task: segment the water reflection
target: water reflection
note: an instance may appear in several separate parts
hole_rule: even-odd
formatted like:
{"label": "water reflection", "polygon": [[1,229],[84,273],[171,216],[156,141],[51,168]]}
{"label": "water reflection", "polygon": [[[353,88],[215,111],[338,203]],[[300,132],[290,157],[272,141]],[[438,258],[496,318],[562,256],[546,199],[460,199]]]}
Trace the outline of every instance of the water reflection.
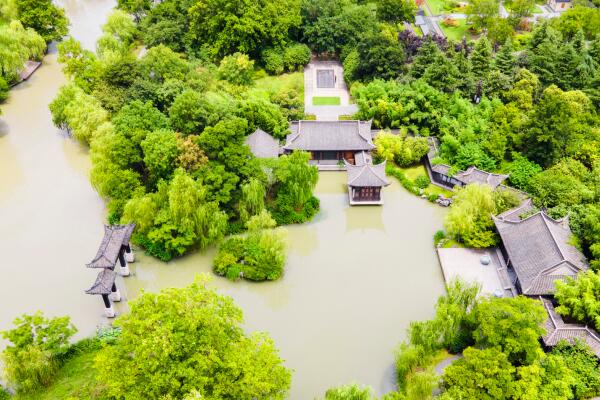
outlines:
{"label": "water reflection", "polygon": [[[394,381],[390,368],[393,363],[393,350],[402,338],[409,321],[430,317],[437,296],[443,292],[442,278],[432,245],[432,235],[440,227],[444,210],[409,194],[394,182],[386,191],[384,207],[349,207],[345,187],[345,173],[321,173],[316,195],[321,199],[322,212],[312,223],[287,227],[290,246],[285,274],[280,281],[267,283],[233,282],[215,276],[213,283],[221,293],[230,295],[243,310],[248,331],[263,330],[271,334],[288,366],[294,370],[291,399],[311,399],[322,394],[330,386],[356,381],[371,385],[380,393],[392,390]],[[133,268],[135,276],[124,281],[130,297],[135,296],[142,290],[156,291],[164,287],[188,285],[197,273],[210,272],[214,248],[205,253],[199,253],[165,264],[141,255]]]}

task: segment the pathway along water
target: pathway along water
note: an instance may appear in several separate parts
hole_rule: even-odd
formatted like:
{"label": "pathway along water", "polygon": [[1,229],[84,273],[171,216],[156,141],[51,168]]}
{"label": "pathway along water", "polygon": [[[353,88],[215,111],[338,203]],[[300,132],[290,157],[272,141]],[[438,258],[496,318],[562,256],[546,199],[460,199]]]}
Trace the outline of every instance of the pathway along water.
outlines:
{"label": "pathway along water", "polygon": [[[381,207],[348,207],[344,172],[321,173],[317,191],[323,209],[312,223],[288,228],[289,255],[283,280],[269,283],[232,282],[216,277],[213,282],[221,292],[232,296],[244,312],[247,329],[268,331],[274,339],[289,367],[294,369],[291,399],[303,400],[322,395],[328,387],[355,381],[371,385],[380,393],[394,389],[393,351],[410,321],[430,317],[436,299],[443,291],[442,276],[431,244],[433,233],[440,228],[444,210],[409,194],[395,182],[384,190],[385,205]],[[49,315],[69,315],[79,330],[79,337],[91,334],[104,321],[101,299],[82,293],[94,280],[96,272],[83,267],[93,256],[103,233],[104,205],[88,182],[89,162],[87,151],[53,127],[47,105],[65,80],[56,61],[56,54],[51,52],[31,79],[14,89],[0,119],[0,283],[0,329],[7,329],[16,316],[40,309]],[[137,252],[138,261],[132,265],[132,277],[117,280],[125,298],[133,299],[142,289],[153,291],[166,287],[188,285],[197,273],[210,271],[214,249],[164,264]],[[63,2],[72,23],[71,32],[89,48],[93,48],[100,26],[113,6],[112,0],[88,0]],[[120,304],[116,311],[125,313],[127,304]]]}

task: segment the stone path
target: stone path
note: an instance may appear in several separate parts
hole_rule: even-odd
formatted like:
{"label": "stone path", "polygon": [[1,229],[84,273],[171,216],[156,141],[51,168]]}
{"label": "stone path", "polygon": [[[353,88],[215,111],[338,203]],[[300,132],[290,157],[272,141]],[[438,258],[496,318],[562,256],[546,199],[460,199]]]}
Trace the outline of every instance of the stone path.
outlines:
{"label": "stone path", "polygon": [[[340,115],[350,115],[355,113],[359,110],[356,105],[350,103],[350,96],[343,75],[343,68],[340,62],[336,61],[321,61],[313,60],[305,67],[304,74],[305,104],[305,113],[315,115],[317,120],[338,120]],[[317,70],[333,70],[333,87],[323,88],[325,87],[317,87]],[[315,97],[340,97],[340,106],[316,106],[312,105],[313,99]]]}

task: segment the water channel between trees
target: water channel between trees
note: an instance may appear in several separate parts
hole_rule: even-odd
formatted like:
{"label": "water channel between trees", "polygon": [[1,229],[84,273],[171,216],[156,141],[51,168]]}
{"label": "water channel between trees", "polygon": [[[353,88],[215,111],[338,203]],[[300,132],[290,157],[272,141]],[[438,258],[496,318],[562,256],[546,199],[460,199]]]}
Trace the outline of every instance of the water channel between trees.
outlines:
{"label": "water channel between trees", "polygon": [[[310,399],[323,394],[327,387],[354,381],[372,385],[379,394],[391,390],[394,382],[393,349],[403,339],[408,322],[431,317],[436,298],[443,292],[443,279],[432,244],[432,234],[441,227],[444,210],[408,193],[395,182],[384,190],[385,204],[381,207],[349,207],[343,171],[320,173],[316,194],[321,200],[321,211],[312,223],[286,228],[289,246],[285,276],[277,282],[264,283],[232,282],[216,277],[212,280],[221,293],[232,296],[245,314],[245,327],[250,331],[260,330],[270,332],[289,368],[294,369],[291,400]],[[83,267],[93,257],[103,233],[104,204],[89,184],[88,175],[90,164],[87,150],[65,136],[53,126],[47,106],[65,80],[57,63],[55,52],[51,52],[31,79],[13,90],[0,118],[0,280],[0,329],[7,329],[16,316],[40,309],[50,316],[69,315],[79,330],[79,337],[92,334],[97,326],[105,322],[101,299],[82,293],[94,280],[96,272]],[[164,287],[188,285],[199,272],[210,272],[214,248],[164,264],[137,251],[137,261],[131,265],[132,277],[117,280],[125,298],[133,299],[143,290],[156,291]],[[99,29],[114,3],[108,0],[66,1],[62,2],[72,23],[71,33],[88,48],[93,48]],[[117,306],[117,312],[125,312],[127,304]]]}

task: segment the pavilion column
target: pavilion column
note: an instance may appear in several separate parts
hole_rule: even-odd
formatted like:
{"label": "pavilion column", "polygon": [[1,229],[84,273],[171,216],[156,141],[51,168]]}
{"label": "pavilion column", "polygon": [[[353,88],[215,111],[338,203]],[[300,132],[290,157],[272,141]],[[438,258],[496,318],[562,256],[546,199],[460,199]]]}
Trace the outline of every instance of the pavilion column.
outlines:
{"label": "pavilion column", "polygon": [[118,258],[120,265],[120,274],[123,276],[129,276],[130,272],[128,264],[125,258],[125,252],[122,246],[119,252]]}
{"label": "pavilion column", "polygon": [[114,318],[115,316],[115,312],[113,306],[109,297],[110,296],[106,294],[102,294],[102,298],[105,306],[105,316],[109,318]]}
{"label": "pavilion column", "polygon": [[135,260],[135,256],[133,251],[129,243],[127,243],[127,244],[123,246],[125,250],[125,258],[128,263],[134,262]]}
{"label": "pavilion column", "polygon": [[120,302],[121,300],[121,295],[119,290],[116,285],[116,283],[113,283],[111,290],[111,293],[108,298],[114,302]]}

